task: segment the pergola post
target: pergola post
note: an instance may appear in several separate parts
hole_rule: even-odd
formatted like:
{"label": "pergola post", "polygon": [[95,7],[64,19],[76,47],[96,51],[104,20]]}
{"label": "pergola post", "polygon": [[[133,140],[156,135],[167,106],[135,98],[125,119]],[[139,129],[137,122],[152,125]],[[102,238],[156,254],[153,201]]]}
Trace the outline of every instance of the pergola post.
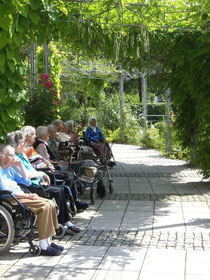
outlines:
{"label": "pergola post", "polygon": [[142,80],[141,84],[142,96],[143,114],[143,121],[142,119],[143,127],[143,136],[145,139],[146,135],[147,119],[148,119],[147,114],[147,72],[145,69],[143,73],[141,73],[141,80]]}
{"label": "pergola post", "polygon": [[123,132],[123,125],[124,115],[123,117],[124,113],[124,80],[123,73],[121,73],[120,78],[120,134],[124,133]]}
{"label": "pergola post", "polygon": [[49,76],[49,55],[50,51],[47,43],[45,42],[43,45],[43,72],[44,74],[48,74]]}
{"label": "pergola post", "polygon": [[171,151],[171,120],[170,116],[171,106],[171,102],[170,89],[167,89],[165,93],[165,114],[166,130],[166,150],[169,154]]}
{"label": "pergola post", "polygon": [[29,81],[29,86],[31,95],[32,97],[35,93],[36,88],[37,84],[37,44],[35,43],[33,43],[30,48],[29,59],[30,76]]}

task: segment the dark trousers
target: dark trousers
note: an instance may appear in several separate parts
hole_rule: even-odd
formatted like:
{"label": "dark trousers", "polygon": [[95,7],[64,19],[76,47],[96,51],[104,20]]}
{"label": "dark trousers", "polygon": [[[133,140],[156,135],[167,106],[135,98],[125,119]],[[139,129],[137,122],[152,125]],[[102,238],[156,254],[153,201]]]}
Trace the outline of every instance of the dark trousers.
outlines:
{"label": "dark trousers", "polygon": [[71,188],[72,195],[75,201],[78,199],[78,192],[75,186],[74,182],[74,178],[73,173],[72,173],[68,171],[61,171],[55,170],[54,172],[56,179],[63,180],[65,185],[66,185]]}

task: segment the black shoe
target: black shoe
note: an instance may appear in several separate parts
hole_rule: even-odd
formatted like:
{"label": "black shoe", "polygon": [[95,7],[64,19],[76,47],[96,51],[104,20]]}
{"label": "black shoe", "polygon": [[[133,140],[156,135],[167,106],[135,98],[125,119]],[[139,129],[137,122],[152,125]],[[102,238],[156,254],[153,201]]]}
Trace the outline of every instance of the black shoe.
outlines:
{"label": "black shoe", "polygon": [[73,233],[79,233],[81,231],[80,228],[79,228],[75,226],[72,226],[68,227],[68,229],[69,230]]}
{"label": "black shoe", "polygon": [[111,161],[108,163],[109,168],[110,167],[113,167],[117,164],[115,162]]}
{"label": "black shoe", "polygon": [[75,201],[75,202],[77,210],[81,210],[80,209],[84,210],[88,208],[89,207],[88,203],[78,200]]}
{"label": "black shoe", "polygon": [[61,251],[61,253],[64,249],[64,247],[60,245],[54,244],[56,243],[51,243],[50,247],[51,245],[51,247]]}
{"label": "black shoe", "polygon": [[47,246],[49,247],[45,250],[41,249],[41,251],[40,255],[47,256],[57,256],[61,254],[61,251],[57,249],[50,246]]}

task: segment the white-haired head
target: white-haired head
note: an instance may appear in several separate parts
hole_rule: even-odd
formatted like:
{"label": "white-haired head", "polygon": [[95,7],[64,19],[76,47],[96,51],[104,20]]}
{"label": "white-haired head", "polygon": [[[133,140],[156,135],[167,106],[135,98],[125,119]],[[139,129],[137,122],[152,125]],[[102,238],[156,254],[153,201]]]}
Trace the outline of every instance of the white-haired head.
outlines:
{"label": "white-haired head", "polygon": [[46,135],[48,132],[48,128],[45,126],[39,126],[38,128],[37,126],[36,133],[37,138],[42,138],[42,136]]}
{"label": "white-haired head", "polygon": [[93,120],[95,120],[96,122],[96,117],[95,116],[90,116],[92,117],[89,117],[88,122],[90,125]]}

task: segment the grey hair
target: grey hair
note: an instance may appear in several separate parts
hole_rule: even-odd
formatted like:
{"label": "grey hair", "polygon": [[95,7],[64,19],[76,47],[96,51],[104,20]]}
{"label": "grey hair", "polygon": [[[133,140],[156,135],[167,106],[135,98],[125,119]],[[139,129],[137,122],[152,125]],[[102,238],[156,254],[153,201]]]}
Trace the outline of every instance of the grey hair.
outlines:
{"label": "grey hair", "polygon": [[90,116],[92,117],[89,117],[88,121],[89,125],[92,120],[96,120],[96,117],[94,116]]}
{"label": "grey hair", "polygon": [[25,136],[25,137],[33,133],[34,134],[36,134],[36,131],[34,127],[30,126],[25,126],[21,128],[21,130]]}
{"label": "grey hair", "polygon": [[10,145],[14,148],[16,148],[23,139],[25,142],[25,137],[24,133],[20,130],[18,130],[7,134],[6,141],[6,143]]}
{"label": "grey hair", "polygon": [[73,120],[69,120],[64,123],[67,127],[68,126],[71,125],[72,129],[74,125],[74,121]]}
{"label": "grey hair", "polygon": [[47,126],[49,132],[50,131],[54,129],[57,130],[56,126],[53,124],[51,124]]}
{"label": "grey hair", "polygon": [[37,138],[40,138],[48,132],[48,128],[45,126],[39,126],[38,128],[37,126],[36,133]]}
{"label": "grey hair", "polygon": [[0,156],[5,156],[8,150],[12,150],[14,153],[14,149],[11,145],[7,144],[4,144],[0,145]]}
{"label": "grey hair", "polygon": [[62,123],[63,125],[63,121],[61,119],[57,119],[53,121],[52,124],[53,124],[57,127],[59,123]]}

